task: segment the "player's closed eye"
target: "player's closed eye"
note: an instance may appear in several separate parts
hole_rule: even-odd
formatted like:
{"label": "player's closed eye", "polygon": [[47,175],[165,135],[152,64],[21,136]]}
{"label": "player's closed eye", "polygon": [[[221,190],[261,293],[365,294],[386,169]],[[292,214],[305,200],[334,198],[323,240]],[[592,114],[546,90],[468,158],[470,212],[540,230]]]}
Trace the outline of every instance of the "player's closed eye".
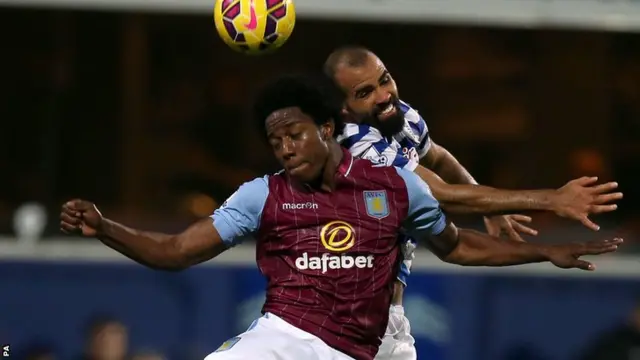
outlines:
{"label": "player's closed eye", "polygon": [[364,99],[370,95],[371,93],[371,91],[367,90],[364,90],[356,92],[355,97],[359,99]]}
{"label": "player's closed eye", "polygon": [[280,150],[282,146],[282,142],[278,140],[270,140],[269,143],[273,150]]}

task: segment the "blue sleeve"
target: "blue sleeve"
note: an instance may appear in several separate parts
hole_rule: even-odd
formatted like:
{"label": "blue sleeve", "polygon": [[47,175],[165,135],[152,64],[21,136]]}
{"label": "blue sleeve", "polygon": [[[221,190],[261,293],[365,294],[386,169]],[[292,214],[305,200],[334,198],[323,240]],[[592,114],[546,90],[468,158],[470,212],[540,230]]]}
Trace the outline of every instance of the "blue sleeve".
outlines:
{"label": "blue sleeve", "polygon": [[396,168],[399,175],[404,179],[408,193],[409,209],[404,229],[408,234],[418,240],[421,240],[429,236],[439,235],[445,229],[446,223],[446,218],[440,207],[439,203],[433,196],[427,184],[417,175],[413,172],[398,168]]}
{"label": "blue sleeve", "polygon": [[240,186],[237,191],[228,198],[211,216],[214,226],[220,235],[224,243],[229,246],[235,246],[244,239],[254,234],[258,229],[260,225],[260,221],[269,191],[268,184],[268,176],[261,178],[257,178]]}
{"label": "blue sleeve", "polygon": [[426,122],[416,109],[414,109],[407,103],[400,101],[400,110],[405,113],[405,121],[409,124],[413,134],[417,137],[416,151],[417,151],[419,158],[423,158],[427,153],[431,147],[432,143],[430,137],[428,128]]}

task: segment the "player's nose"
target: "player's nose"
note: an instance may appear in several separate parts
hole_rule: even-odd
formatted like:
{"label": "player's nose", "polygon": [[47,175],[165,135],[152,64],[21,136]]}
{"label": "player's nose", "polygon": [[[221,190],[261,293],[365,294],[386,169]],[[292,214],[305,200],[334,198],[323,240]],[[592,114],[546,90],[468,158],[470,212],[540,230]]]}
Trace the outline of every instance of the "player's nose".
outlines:
{"label": "player's nose", "polygon": [[294,156],[295,154],[295,147],[292,141],[288,139],[284,139],[282,143],[281,148],[281,153],[282,157],[286,160]]}
{"label": "player's nose", "polygon": [[384,104],[388,103],[391,99],[391,93],[383,89],[378,89],[375,94],[375,98],[376,104]]}

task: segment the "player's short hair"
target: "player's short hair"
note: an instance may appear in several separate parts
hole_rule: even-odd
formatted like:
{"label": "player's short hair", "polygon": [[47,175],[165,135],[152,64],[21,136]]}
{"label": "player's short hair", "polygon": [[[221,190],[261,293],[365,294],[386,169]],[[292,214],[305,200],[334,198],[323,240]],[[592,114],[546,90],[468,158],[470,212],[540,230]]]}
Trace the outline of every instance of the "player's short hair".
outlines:
{"label": "player's short hair", "polygon": [[366,48],[361,46],[349,45],[351,46],[345,46],[335,49],[327,58],[324,64],[323,69],[325,75],[334,80],[337,68],[342,65],[345,65],[349,67],[358,67],[364,65],[373,52]]}
{"label": "player's short hair", "polygon": [[258,95],[253,106],[253,116],[259,129],[264,133],[266,119],[275,111],[291,107],[298,107],[304,113],[311,117],[318,126],[333,121],[335,129],[333,134],[334,138],[343,132],[344,125],[341,115],[343,100],[343,95],[328,78],[322,75],[286,75],[278,78],[264,87]]}

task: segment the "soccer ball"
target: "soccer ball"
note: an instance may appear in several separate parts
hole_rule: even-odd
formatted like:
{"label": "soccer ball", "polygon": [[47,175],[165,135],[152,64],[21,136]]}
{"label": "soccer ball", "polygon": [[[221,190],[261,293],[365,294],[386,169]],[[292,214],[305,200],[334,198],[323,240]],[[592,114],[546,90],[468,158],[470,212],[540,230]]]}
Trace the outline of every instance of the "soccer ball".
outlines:
{"label": "soccer ball", "polygon": [[282,46],[292,34],[294,28],[296,15],[293,0],[216,0],[214,7],[214,21],[216,29],[224,42],[233,49],[240,52],[250,54],[260,54],[272,51]]}

